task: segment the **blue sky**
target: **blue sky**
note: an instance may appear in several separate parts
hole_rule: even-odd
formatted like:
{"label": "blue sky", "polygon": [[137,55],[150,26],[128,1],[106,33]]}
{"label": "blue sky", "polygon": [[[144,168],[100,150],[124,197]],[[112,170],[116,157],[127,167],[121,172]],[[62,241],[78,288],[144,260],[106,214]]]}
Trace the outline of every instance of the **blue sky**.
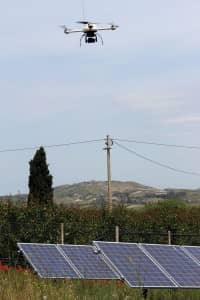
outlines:
{"label": "blue sky", "polygon": [[[121,26],[114,32],[103,32],[104,46],[94,45],[79,47],[79,34],[66,36],[58,25],[65,24],[70,27],[77,26],[74,22],[82,18],[81,0],[73,1],[28,1],[20,0],[16,2],[12,0],[2,2],[0,16],[0,33],[1,37],[0,52],[0,120],[1,136],[0,149],[24,147],[73,142],[74,141],[104,138],[108,133],[115,138],[135,139],[174,144],[200,145],[198,138],[200,129],[200,41],[199,37],[200,27],[199,13],[200,5],[199,0],[139,1],[97,1],[85,0],[85,18],[104,23],[113,21]],[[47,157],[51,173],[54,177],[54,185],[91,180],[106,180],[106,158],[102,143],[47,150]],[[153,165],[125,152],[114,145],[112,152],[112,177],[116,180],[130,180],[157,187],[173,187],[200,188],[199,177],[180,174]],[[34,156],[34,151],[1,153],[0,158],[1,171],[0,194],[27,192],[27,185],[29,169],[29,160]],[[130,148],[150,158],[175,167],[189,171],[200,172],[199,150],[184,150],[143,145],[124,144]]]}

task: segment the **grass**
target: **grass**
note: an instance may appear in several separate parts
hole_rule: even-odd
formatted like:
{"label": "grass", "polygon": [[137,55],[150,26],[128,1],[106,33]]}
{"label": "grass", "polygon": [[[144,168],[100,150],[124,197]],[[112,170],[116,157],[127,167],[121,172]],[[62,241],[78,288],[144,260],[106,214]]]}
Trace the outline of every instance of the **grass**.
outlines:
{"label": "grass", "polygon": [[[119,282],[97,281],[79,281],[59,280],[41,279],[29,272],[17,272],[10,268],[8,271],[0,271],[0,299],[3,300],[62,300],[111,300],[139,300],[143,299],[141,289],[133,289],[126,286],[126,285]],[[200,290],[180,290],[182,289],[173,290],[151,289],[148,294],[148,300],[200,300]]]}

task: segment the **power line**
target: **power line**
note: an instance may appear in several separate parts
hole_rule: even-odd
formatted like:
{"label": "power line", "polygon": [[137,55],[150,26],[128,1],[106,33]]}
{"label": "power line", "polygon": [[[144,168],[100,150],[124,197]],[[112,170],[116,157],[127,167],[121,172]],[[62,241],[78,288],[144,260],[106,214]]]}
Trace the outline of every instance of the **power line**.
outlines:
{"label": "power line", "polygon": [[179,169],[175,168],[165,164],[159,162],[155,160],[149,158],[136,152],[136,151],[130,149],[120,144],[115,140],[115,144],[119,147],[135,155],[136,156],[141,158],[156,165],[166,168],[173,171],[189,175],[198,176],[200,176],[200,173],[192,172]]}
{"label": "power line", "polygon": [[[192,146],[182,145],[172,144],[158,143],[147,141],[140,141],[132,139],[130,140],[128,139],[112,138],[112,141],[128,142],[133,143],[140,144],[153,145],[158,146],[173,147],[178,148],[191,149],[200,150],[200,146]],[[95,140],[87,140],[69,143],[57,144],[46,145],[42,147],[46,148],[53,148],[64,147],[68,146],[75,145],[90,143],[102,141],[105,141],[105,139],[99,139]],[[34,150],[38,149],[39,146],[30,146],[32,147],[12,148],[4,149],[0,150],[0,153],[11,152],[25,151]]]}
{"label": "power line", "polygon": [[143,144],[159,146],[171,147],[187,149],[191,149],[200,150],[200,146],[190,145],[192,146],[188,145],[189,146],[185,145],[171,144],[159,143],[147,141],[142,141],[125,139],[121,139],[115,138],[117,139],[111,139],[114,141],[127,142],[139,144]]}
{"label": "power line", "polygon": [[[82,144],[85,144],[97,142],[103,141],[106,139],[97,139],[95,140],[87,140],[75,142],[59,144],[46,145],[42,147],[46,148],[56,148],[70,146]],[[35,150],[39,148],[41,146],[31,146],[33,147],[16,148],[4,149],[0,150],[0,153],[13,152],[26,151],[31,150]]]}

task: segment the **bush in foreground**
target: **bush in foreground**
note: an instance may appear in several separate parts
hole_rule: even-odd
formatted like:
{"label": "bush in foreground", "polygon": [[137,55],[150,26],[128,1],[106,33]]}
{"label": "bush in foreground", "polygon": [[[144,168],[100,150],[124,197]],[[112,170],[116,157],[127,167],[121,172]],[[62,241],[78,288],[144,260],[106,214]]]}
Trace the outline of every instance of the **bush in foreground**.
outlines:
{"label": "bush in foreground", "polygon": [[[142,294],[142,289],[132,289],[128,287],[120,282],[112,281],[85,281],[81,280],[77,281],[63,280],[53,280],[41,279],[29,272],[20,270],[20,272],[10,268],[9,270],[4,270],[0,271],[0,300],[20,300],[24,299],[29,300],[79,300],[109,300],[113,299],[120,300],[138,300],[143,299]],[[200,300],[200,290],[159,290],[149,290],[148,299],[153,300]]]}

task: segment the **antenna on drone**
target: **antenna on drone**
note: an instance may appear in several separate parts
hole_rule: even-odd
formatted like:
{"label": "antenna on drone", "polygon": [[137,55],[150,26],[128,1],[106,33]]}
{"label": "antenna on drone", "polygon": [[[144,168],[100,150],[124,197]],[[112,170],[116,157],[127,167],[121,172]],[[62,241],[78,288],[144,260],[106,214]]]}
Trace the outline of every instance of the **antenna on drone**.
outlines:
{"label": "antenna on drone", "polygon": [[81,0],[82,8],[82,15],[84,21],[85,19],[85,0]]}

